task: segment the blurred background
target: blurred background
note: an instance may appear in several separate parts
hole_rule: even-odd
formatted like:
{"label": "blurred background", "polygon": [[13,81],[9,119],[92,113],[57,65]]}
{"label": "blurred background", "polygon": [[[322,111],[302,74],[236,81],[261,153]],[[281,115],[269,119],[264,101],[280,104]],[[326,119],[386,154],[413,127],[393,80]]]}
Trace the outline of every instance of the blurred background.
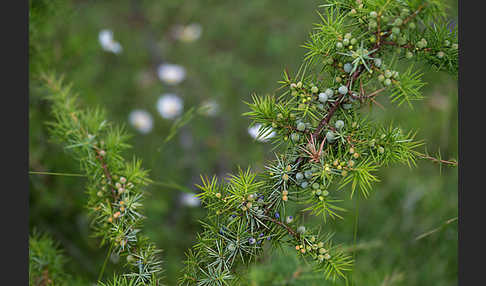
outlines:
{"label": "blurred background", "polygon": [[[186,250],[193,245],[205,212],[194,195],[200,174],[223,177],[239,167],[261,170],[265,161],[273,157],[269,143],[256,141],[248,119],[240,115],[248,110],[245,104],[253,93],[261,95],[275,93],[284,68],[295,74],[306,50],[301,47],[318,18],[316,10],[323,0],[287,1],[267,0],[224,1],[220,0],[163,1],[141,0],[96,1],[91,0],[30,0],[29,47],[30,90],[29,101],[29,171],[77,173],[79,165],[63,152],[62,147],[49,141],[45,122],[51,119],[48,105],[41,99],[42,91],[38,77],[41,71],[54,71],[73,84],[83,106],[101,106],[106,109],[110,120],[118,124],[124,124],[133,136],[129,142],[134,146],[127,155],[140,157],[156,183],[149,188],[150,195],[145,204],[147,218],[144,231],[162,249],[167,285],[176,285]],[[381,182],[377,183],[369,200],[364,200],[358,196],[344,206],[348,208],[343,220],[328,223],[324,228],[336,231],[335,239],[355,251],[356,263],[353,277],[354,285],[457,285],[457,168],[442,168],[430,162],[419,162],[418,167],[394,166],[380,170]],[[95,281],[107,251],[98,247],[99,241],[90,237],[90,230],[84,206],[87,199],[84,188],[85,179],[78,177],[34,175],[30,177],[29,227],[51,234],[61,245],[70,259],[66,270],[86,281]],[[429,152],[441,152],[443,159],[457,158],[457,81],[451,76],[420,66],[425,74],[424,101],[415,103],[414,108],[392,106],[384,96],[378,99],[386,110],[374,109],[370,111],[377,120],[398,125],[405,130],[418,130],[417,138],[426,140]],[[332,285],[311,271],[308,265],[298,261],[294,250],[269,253],[248,272],[248,285]],[[105,277],[120,269],[118,258],[112,255]],[[450,18],[457,21],[457,1],[447,1],[451,3]],[[174,133],[170,130],[182,118],[190,120]],[[357,212],[359,216],[356,242],[353,235]],[[308,217],[306,223],[323,223],[318,219]]]}

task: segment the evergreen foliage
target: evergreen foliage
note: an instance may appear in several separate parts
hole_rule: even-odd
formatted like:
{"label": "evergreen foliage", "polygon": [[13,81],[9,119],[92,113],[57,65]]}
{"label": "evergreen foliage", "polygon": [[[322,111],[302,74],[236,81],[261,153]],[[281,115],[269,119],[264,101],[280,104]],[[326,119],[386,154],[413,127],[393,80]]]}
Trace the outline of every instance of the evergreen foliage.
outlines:
{"label": "evergreen foliage", "polygon": [[[349,189],[351,199],[357,189],[365,198],[370,195],[374,182],[380,181],[375,172],[381,167],[399,163],[415,166],[416,160],[426,158],[442,164],[453,165],[457,163],[431,157],[417,150],[425,143],[415,139],[415,131],[405,131],[397,126],[381,124],[370,119],[363,111],[363,106],[377,103],[374,98],[384,93],[399,106],[406,102],[412,108],[412,102],[422,98],[420,90],[425,84],[421,79],[422,75],[413,62],[421,60],[436,68],[455,75],[457,71],[457,27],[449,30],[444,19],[446,8],[441,1],[341,0],[322,5],[323,12],[318,12],[322,22],[316,25],[310,39],[304,46],[308,50],[301,68],[293,77],[285,70],[280,94],[265,97],[253,96],[253,102],[248,103],[250,111],[244,114],[252,119],[254,124],[262,124],[259,137],[273,129],[276,133],[272,143],[282,152],[275,154],[275,160],[268,163],[265,171],[259,173],[243,170],[223,181],[202,177],[200,197],[208,211],[208,218],[203,222],[204,230],[199,236],[197,244],[187,254],[186,266],[180,281],[182,285],[240,285],[244,280],[240,266],[249,264],[260,257],[266,244],[276,247],[291,244],[305,261],[311,260],[315,271],[327,279],[347,279],[346,273],[352,270],[353,258],[332,241],[332,233],[304,226],[297,215],[289,212],[290,206],[301,205],[303,210],[321,216],[323,220],[341,218],[340,213],[345,210],[339,206],[338,194]],[[403,71],[398,71],[398,63],[408,63],[409,67]]]}
{"label": "evergreen foliage", "polygon": [[35,231],[29,238],[29,285],[68,285],[67,283],[71,277],[64,272],[64,266],[67,260],[67,259],[62,250],[59,249],[59,245],[52,238],[45,234],[41,234]]}
{"label": "evergreen foliage", "polygon": [[[179,282],[183,285],[245,285],[245,267],[261,259],[265,249],[280,249],[290,245],[313,270],[325,280],[348,279],[347,275],[353,268],[354,259],[343,245],[333,242],[333,233],[328,227],[304,226],[303,213],[320,217],[324,223],[342,217],[342,193],[347,192],[352,199],[357,190],[365,199],[372,194],[374,183],[380,180],[376,173],[380,168],[399,163],[414,167],[418,159],[428,159],[441,165],[458,165],[453,161],[446,161],[418,151],[425,144],[416,138],[415,131],[404,131],[401,127],[374,121],[368,117],[362,106],[378,104],[374,97],[385,94],[399,107],[404,103],[412,108],[414,101],[422,99],[421,89],[425,84],[415,62],[424,62],[438,70],[457,75],[457,29],[445,20],[445,8],[441,1],[339,0],[320,6],[320,20],[304,45],[307,50],[301,69],[293,76],[285,69],[279,95],[253,96],[245,115],[261,126],[260,137],[271,130],[277,133],[273,139],[275,159],[267,164],[262,172],[241,169],[224,180],[201,176],[199,196],[208,211],[208,216],[202,223],[203,228],[194,247],[188,251],[184,269]],[[122,155],[130,147],[125,129],[108,123],[103,109],[81,109],[71,88],[53,75],[44,75],[44,79],[55,120],[49,123],[50,134],[79,162],[81,170],[87,178],[88,210],[94,235],[113,252],[123,257],[128,271],[107,282],[97,281],[100,286],[131,285],[160,285],[162,269],[158,249],[141,232],[145,189],[151,182],[139,159],[126,160]],[[69,277],[61,271],[65,260],[55,244],[47,237],[34,234],[29,241],[30,251],[29,273],[31,285],[53,281],[55,285],[65,285]],[[177,130],[192,118],[192,109],[174,125],[165,141],[171,139]],[[399,64],[409,64],[408,68],[398,72]],[[31,53],[42,53],[32,46]],[[40,9],[51,7],[39,5]]]}
{"label": "evergreen foliage", "polygon": [[129,279],[120,278],[114,280],[113,285],[123,285],[121,281],[127,281],[132,285],[159,285],[162,269],[158,255],[160,251],[140,232],[144,218],[143,211],[144,187],[150,183],[148,172],[141,167],[141,161],[134,158],[128,162],[121,154],[131,146],[126,142],[129,138],[123,127],[115,126],[106,121],[106,113],[101,109],[80,109],[77,101],[77,97],[72,91],[70,85],[66,85],[59,79],[52,75],[43,75],[48,94],[47,98],[52,104],[52,111],[55,121],[48,123],[52,138],[63,145],[65,150],[71,154],[80,164],[80,168],[88,179],[87,189],[88,199],[87,205],[95,237],[101,238],[101,245],[109,244],[109,253],[113,252],[125,258],[129,272],[123,275]]}

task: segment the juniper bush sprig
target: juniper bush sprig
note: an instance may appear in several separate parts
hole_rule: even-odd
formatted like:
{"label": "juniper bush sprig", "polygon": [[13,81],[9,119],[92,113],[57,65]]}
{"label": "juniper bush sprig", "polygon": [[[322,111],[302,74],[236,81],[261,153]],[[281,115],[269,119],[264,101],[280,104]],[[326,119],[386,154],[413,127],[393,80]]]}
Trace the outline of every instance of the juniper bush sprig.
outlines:
{"label": "juniper bush sprig", "polygon": [[322,233],[319,229],[301,225],[298,216],[289,211],[288,205],[302,205],[303,210],[322,217],[324,222],[329,218],[341,218],[338,191],[349,189],[351,198],[357,189],[365,198],[371,194],[373,183],[380,181],[375,172],[381,167],[396,163],[404,163],[411,167],[420,159],[428,159],[448,165],[458,165],[453,161],[446,161],[423,154],[417,149],[425,143],[415,139],[415,131],[404,132],[400,127],[376,122],[368,117],[362,107],[369,104],[378,104],[374,97],[388,94],[390,100],[399,106],[406,102],[411,108],[413,102],[422,98],[420,90],[424,85],[422,74],[414,65],[414,61],[424,62],[437,69],[457,74],[457,27],[448,29],[444,4],[437,0],[422,1],[362,0],[335,0],[321,6],[320,20],[304,46],[307,50],[302,66],[294,77],[285,69],[279,94],[265,97],[253,96],[247,114],[255,124],[261,124],[260,136],[271,129],[276,133],[271,142],[280,149],[273,162],[269,162],[264,171],[258,174],[241,170],[226,181],[219,182],[216,178],[202,178],[200,197],[208,211],[208,218],[203,223],[204,230],[198,237],[198,242],[187,254],[186,266],[179,282],[184,285],[237,285],[242,277],[238,266],[247,264],[258,259],[265,243],[276,247],[286,244],[292,245],[304,259],[312,259],[316,271],[320,271],[326,279],[346,278],[346,272],[352,269],[353,259],[340,247],[332,242],[330,233]]}
{"label": "juniper bush sprig", "polygon": [[52,238],[46,234],[41,234],[34,230],[31,236],[29,236],[29,285],[68,285],[68,281],[73,279],[65,271],[64,266],[67,260],[63,252]]}
{"label": "juniper bush sprig", "polygon": [[49,130],[52,138],[64,145],[64,149],[74,156],[80,164],[81,169],[88,179],[87,187],[88,199],[87,206],[95,236],[101,239],[101,245],[108,243],[110,250],[125,258],[129,271],[124,274],[125,278],[116,279],[108,285],[126,285],[117,283],[124,280],[131,285],[159,285],[162,271],[159,250],[140,232],[144,218],[143,209],[144,188],[149,182],[147,171],[142,169],[140,160],[134,159],[126,162],[122,152],[131,146],[127,142],[128,136],[122,128],[112,125],[107,121],[104,111],[100,109],[80,109],[77,101],[77,97],[72,91],[70,85],[63,84],[63,80],[52,75],[44,75],[43,77],[55,120],[49,123]]}

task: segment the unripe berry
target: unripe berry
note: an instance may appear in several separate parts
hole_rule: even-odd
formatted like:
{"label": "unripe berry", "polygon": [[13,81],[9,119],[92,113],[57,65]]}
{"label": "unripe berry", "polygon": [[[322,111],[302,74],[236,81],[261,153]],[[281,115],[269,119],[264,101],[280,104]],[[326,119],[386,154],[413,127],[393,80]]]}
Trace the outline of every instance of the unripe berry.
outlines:
{"label": "unripe berry", "polygon": [[328,95],[325,93],[321,93],[323,92],[319,93],[318,98],[319,96],[319,101],[323,103],[326,103],[328,99]]}
{"label": "unripe berry", "polygon": [[304,177],[304,175],[300,172],[299,171],[296,175],[296,180],[298,180],[298,181],[303,179]]}
{"label": "unripe berry", "polygon": [[305,226],[300,226],[297,228],[297,232],[302,233],[304,233],[306,230]]}
{"label": "unripe berry", "polygon": [[331,143],[335,141],[335,136],[333,132],[332,131],[328,131],[326,134],[326,138],[329,143]]}
{"label": "unripe berry", "polygon": [[375,58],[374,61],[374,63],[376,67],[380,67],[382,63],[382,60],[379,58]]}
{"label": "unripe berry", "polygon": [[325,94],[329,97],[327,98],[332,98],[333,94],[334,96],[334,92],[333,90],[328,88],[327,90],[326,88]]}
{"label": "unripe berry", "polygon": [[342,49],[343,47],[343,43],[342,42],[338,42],[337,41],[336,46],[338,49]]}
{"label": "unripe berry", "polygon": [[395,79],[399,79],[399,72],[397,71],[393,71],[393,78]]}
{"label": "unripe berry", "polygon": [[351,33],[346,33],[344,37],[346,39],[351,39],[352,35]]}
{"label": "unripe berry", "polygon": [[286,223],[289,224],[293,222],[293,217],[291,216],[287,216],[286,219]]}
{"label": "unripe berry", "polygon": [[343,45],[345,46],[349,45],[350,40],[345,38],[344,40],[343,38]]}
{"label": "unripe berry", "polygon": [[339,87],[338,92],[344,95],[348,92],[348,88],[345,86],[343,85]]}
{"label": "unripe berry", "polygon": [[416,27],[415,23],[414,22],[410,22],[408,25],[409,28],[411,29],[415,29]]}
{"label": "unripe berry", "polygon": [[377,26],[377,22],[374,20],[370,20],[368,25],[370,30],[371,28],[372,30],[376,28]]}
{"label": "unripe berry", "polygon": [[398,38],[397,43],[400,45],[404,45],[406,44],[406,40],[408,40],[403,36],[402,36]]}
{"label": "unripe berry", "polygon": [[409,51],[406,53],[406,58],[409,59],[411,59],[413,57],[413,53]]}
{"label": "unripe berry", "polygon": [[297,125],[297,130],[301,131],[305,131],[306,127],[305,123],[301,122],[300,121]]}
{"label": "unripe berry", "polygon": [[318,188],[319,190],[320,185],[317,183],[313,183],[312,186],[312,188],[317,190]]}
{"label": "unripe berry", "polygon": [[418,48],[425,48],[427,45],[427,41],[423,38],[416,44]]}
{"label": "unripe berry", "polygon": [[444,52],[440,51],[437,53],[437,57],[439,58],[443,58],[445,54]]}
{"label": "unripe berry", "polygon": [[318,92],[318,88],[315,86],[314,85],[311,89],[312,94],[313,93],[317,93]]}
{"label": "unripe berry", "polygon": [[301,81],[299,81],[296,86],[298,88],[302,88],[303,84]]}
{"label": "unripe berry", "polygon": [[382,154],[383,154],[385,150],[384,149],[381,145],[378,149],[378,152]]}
{"label": "unripe berry", "polygon": [[308,182],[307,181],[303,181],[301,184],[301,187],[305,189],[306,188],[308,187]]}
{"label": "unripe berry", "polygon": [[344,71],[348,73],[350,73],[352,69],[352,65],[350,63],[346,63],[344,66]]}
{"label": "unripe berry", "polygon": [[299,141],[300,137],[300,135],[296,133],[292,133],[291,135],[291,139],[294,143],[295,142]]}
{"label": "unripe berry", "polygon": [[312,177],[312,171],[308,170],[304,172],[305,179],[306,178],[308,179]]}
{"label": "unripe berry", "polygon": [[290,86],[292,89],[296,89],[297,87],[298,86],[294,83],[291,83]]}
{"label": "unripe berry", "polygon": [[389,78],[393,75],[391,71],[390,70],[386,70],[385,73],[385,77],[388,78]]}
{"label": "unripe berry", "polygon": [[401,18],[397,18],[397,20],[396,18],[393,24],[395,26],[399,26],[403,24],[403,20]]}
{"label": "unripe berry", "polygon": [[219,198],[217,199],[221,198],[221,192],[220,194],[219,192],[215,194],[216,198]]}
{"label": "unripe berry", "polygon": [[327,252],[327,250],[323,248],[320,248],[319,251],[320,254],[323,254]]}
{"label": "unripe berry", "polygon": [[396,27],[393,27],[392,29],[392,33],[396,35],[400,34],[400,28]]}
{"label": "unripe berry", "polygon": [[103,195],[104,194],[100,191],[98,191],[97,194],[98,197],[102,197]]}
{"label": "unripe berry", "polygon": [[335,80],[338,84],[339,83],[342,81],[342,78],[340,77],[336,77]]}
{"label": "unripe berry", "polygon": [[370,13],[370,17],[373,18],[377,18],[377,14],[378,16],[377,12],[373,11],[371,12]]}
{"label": "unripe berry", "polygon": [[387,86],[391,85],[391,80],[390,79],[386,79],[384,82],[385,85]]}
{"label": "unripe berry", "polygon": [[355,44],[357,43],[357,39],[355,38],[353,38],[350,40],[350,44],[354,45]]}
{"label": "unripe berry", "polygon": [[454,49],[458,49],[458,44],[454,43],[454,45],[453,43],[451,47]]}
{"label": "unripe berry", "polygon": [[344,121],[342,120],[338,120],[337,122],[336,120],[335,127],[338,129],[342,129],[344,126]]}
{"label": "unripe berry", "polygon": [[382,74],[381,73],[378,77],[378,80],[381,82],[385,80],[385,76]]}

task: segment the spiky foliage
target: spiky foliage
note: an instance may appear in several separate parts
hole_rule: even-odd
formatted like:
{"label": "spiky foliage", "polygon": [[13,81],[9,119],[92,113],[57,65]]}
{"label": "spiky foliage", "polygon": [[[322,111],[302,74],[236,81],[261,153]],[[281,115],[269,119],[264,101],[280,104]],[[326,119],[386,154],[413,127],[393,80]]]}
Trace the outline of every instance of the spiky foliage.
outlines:
{"label": "spiky foliage", "polygon": [[[198,243],[187,254],[186,266],[179,282],[184,285],[241,285],[241,267],[259,259],[264,243],[276,247],[290,243],[303,258],[312,260],[316,272],[322,273],[323,279],[347,279],[346,272],[352,269],[352,258],[332,241],[330,233],[322,234],[318,228],[299,226],[299,218],[289,211],[289,206],[301,206],[302,210],[322,217],[324,223],[329,219],[341,218],[340,193],[348,190],[350,199],[357,189],[365,198],[371,195],[374,183],[380,181],[376,174],[380,167],[395,163],[402,163],[412,167],[418,159],[425,158],[453,165],[457,163],[433,158],[417,150],[424,143],[416,139],[413,131],[404,132],[400,127],[376,122],[367,117],[362,107],[369,104],[377,104],[375,96],[387,93],[391,101],[399,105],[421,99],[422,73],[415,68],[413,61],[422,59],[437,69],[457,73],[457,32],[447,30],[446,23],[437,21],[445,16],[444,7],[441,1],[339,0],[321,6],[320,20],[304,47],[308,50],[301,68],[294,77],[285,70],[280,94],[262,97],[254,96],[246,115],[262,126],[260,136],[272,129],[276,134],[272,142],[281,148],[274,161],[267,165],[264,172],[257,174],[241,170],[226,181],[213,178],[202,178],[200,197],[208,210],[208,219],[203,222],[204,230],[199,236]],[[410,64],[403,72],[398,71],[399,64]]]}
{"label": "spiky foliage", "polygon": [[67,259],[57,243],[52,238],[46,234],[41,234],[35,231],[29,238],[29,285],[67,285],[71,277],[65,273],[64,268]]}
{"label": "spiky foliage", "polygon": [[64,145],[64,149],[74,157],[80,164],[80,168],[88,179],[87,187],[88,199],[87,209],[91,218],[91,225],[94,231],[94,236],[100,238],[101,245],[108,244],[110,250],[126,258],[126,264],[129,270],[120,281],[129,281],[130,285],[158,285],[162,271],[161,262],[158,257],[159,250],[140,232],[144,218],[143,209],[144,187],[150,183],[146,170],[142,169],[140,160],[134,159],[126,161],[122,155],[125,150],[131,146],[127,142],[128,137],[123,128],[111,125],[106,119],[104,111],[100,109],[81,109],[77,102],[77,96],[73,93],[70,85],[63,84],[62,80],[52,75],[44,75],[47,98],[52,104],[52,113],[55,120],[49,123],[49,130],[53,139]]}

